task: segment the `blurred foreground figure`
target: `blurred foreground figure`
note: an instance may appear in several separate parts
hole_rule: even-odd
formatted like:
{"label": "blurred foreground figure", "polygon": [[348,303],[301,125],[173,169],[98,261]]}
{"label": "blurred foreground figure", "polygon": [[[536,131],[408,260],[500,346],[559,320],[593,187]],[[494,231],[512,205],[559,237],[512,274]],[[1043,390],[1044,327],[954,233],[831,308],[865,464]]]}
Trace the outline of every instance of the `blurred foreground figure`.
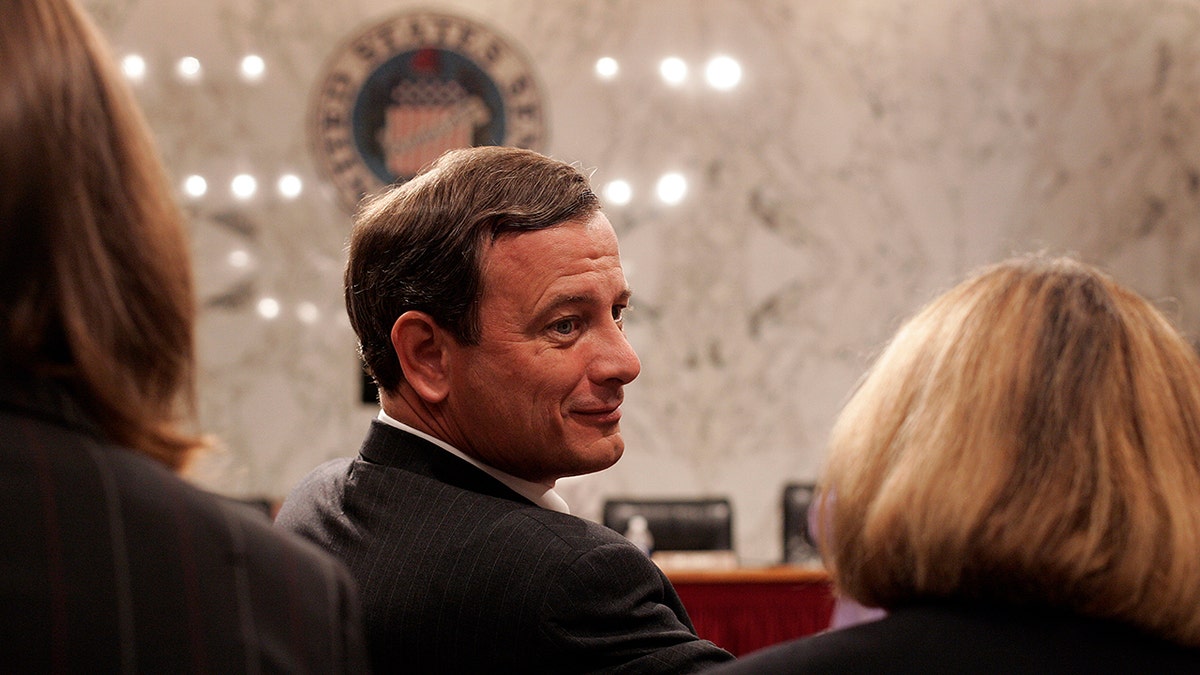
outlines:
{"label": "blurred foreground figure", "polygon": [[175,475],[202,442],[182,428],[193,410],[193,290],[185,233],[146,127],[93,25],[70,0],[1,0],[0,9],[0,513],[0,669],[5,672],[286,673],[363,672],[365,661],[354,585],[341,565],[305,541],[285,536],[247,508],[200,491]]}
{"label": "blurred foreground figure", "polygon": [[762,650],[717,673],[1200,673],[1200,363],[1193,348],[1151,304],[1088,265],[1068,259],[1030,257],[989,267],[933,302],[900,330],[847,405],[833,431],[819,506],[821,551],[840,591],[858,602],[889,611],[884,619]]}

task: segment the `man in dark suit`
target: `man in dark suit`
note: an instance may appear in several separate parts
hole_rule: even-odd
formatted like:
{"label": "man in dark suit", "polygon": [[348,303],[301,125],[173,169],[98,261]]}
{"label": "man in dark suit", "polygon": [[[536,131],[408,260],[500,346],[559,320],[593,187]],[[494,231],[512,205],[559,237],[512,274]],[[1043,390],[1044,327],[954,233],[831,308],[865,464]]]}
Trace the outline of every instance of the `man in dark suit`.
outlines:
{"label": "man in dark suit", "polygon": [[335,460],[316,469],[287,498],[276,523],[315,541],[345,561],[361,586],[369,651],[380,672],[685,673],[733,658],[710,642],[699,640],[670,582],[646,556],[616,532],[572,515],[553,489],[557,478],[602,470],[616,462],[625,448],[619,429],[623,387],[638,375],[641,365],[624,335],[622,314],[631,296],[619,260],[617,238],[582,173],[567,165],[523,149],[483,147],[450,152],[412,180],[385,192],[362,207],[352,236],[346,276],[346,303],[367,367],[378,385],[382,408],[356,458]]}

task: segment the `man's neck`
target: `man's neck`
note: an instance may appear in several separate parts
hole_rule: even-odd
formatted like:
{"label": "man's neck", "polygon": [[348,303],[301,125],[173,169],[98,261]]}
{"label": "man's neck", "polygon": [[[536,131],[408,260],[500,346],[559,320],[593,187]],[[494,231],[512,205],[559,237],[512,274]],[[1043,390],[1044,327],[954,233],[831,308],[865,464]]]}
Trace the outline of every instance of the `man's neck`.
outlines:
{"label": "man's neck", "polygon": [[569,514],[569,505],[554,490],[554,482],[547,483],[533,482],[511,475],[501,470],[486,464],[477,459],[466,454],[454,446],[426,431],[394,418],[386,410],[381,409],[378,415],[379,420],[389,425],[400,429],[424,439],[444,450],[480,469],[530,501],[543,508]]}

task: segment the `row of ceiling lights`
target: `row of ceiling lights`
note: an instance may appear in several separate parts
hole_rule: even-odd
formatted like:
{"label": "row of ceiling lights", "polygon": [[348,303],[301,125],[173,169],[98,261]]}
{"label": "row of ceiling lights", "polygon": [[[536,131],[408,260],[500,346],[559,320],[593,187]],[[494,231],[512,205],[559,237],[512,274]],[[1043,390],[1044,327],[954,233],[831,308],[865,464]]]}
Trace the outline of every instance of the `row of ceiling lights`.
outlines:
{"label": "row of ceiling lights", "polygon": [[[738,60],[726,55],[716,55],[709,59],[704,66],[704,77],[707,84],[715,89],[723,91],[733,90],[740,82],[742,77],[742,69]],[[658,69],[660,77],[670,86],[680,86],[686,83],[689,77],[690,69],[686,61],[681,58],[673,56],[660,60]],[[616,79],[621,71],[619,62],[614,57],[602,57],[596,61],[594,68],[597,75],[600,79],[608,81]]]}
{"label": "row of ceiling lights", "polygon": [[[731,90],[740,82],[742,73],[740,64],[730,56],[718,55],[708,60],[704,68],[705,78],[710,86],[718,90]],[[678,204],[686,196],[688,185],[685,177],[678,173],[667,173],[660,177],[655,186],[655,193],[661,202],[668,205]],[[669,57],[659,62],[660,77],[669,85],[678,86],[683,84],[688,80],[689,68],[683,58]],[[618,179],[603,185],[602,192],[608,203],[618,206],[628,204],[635,196],[629,181]],[[239,63],[239,75],[247,82],[260,82],[266,74],[266,64],[263,58],[255,53],[243,57]],[[235,199],[246,200],[253,198],[258,192],[258,180],[250,174],[239,174],[230,181],[230,190]],[[125,75],[131,82],[138,83],[145,79],[148,69],[145,58],[138,54],[129,54],[122,59],[121,67]],[[188,82],[197,82],[202,78],[204,70],[199,60],[191,55],[176,61],[175,72],[179,78]],[[286,199],[294,199],[301,194],[304,185],[296,174],[285,174],[278,179],[276,187],[279,195]],[[621,68],[619,63],[614,57],[602,57],[595,62],[595,73],[603,80],[610,81],[618,78]],[[205,196],[208,192],[208,181],[200,175],[191,175],[184,179],[183,193],[193,199]]]}

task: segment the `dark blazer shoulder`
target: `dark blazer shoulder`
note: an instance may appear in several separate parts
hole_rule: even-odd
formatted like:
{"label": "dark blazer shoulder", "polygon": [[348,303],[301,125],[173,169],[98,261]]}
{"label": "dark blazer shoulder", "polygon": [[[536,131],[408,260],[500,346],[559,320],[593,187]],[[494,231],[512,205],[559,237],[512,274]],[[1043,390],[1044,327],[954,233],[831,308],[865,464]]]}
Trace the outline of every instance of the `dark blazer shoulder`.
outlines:
{"label": "dark blazer shoulder", "polygon": [[1083,617],[1052,609],[979,606],[956,602],[932,602],[899,609],[878,620],[795,640],[750,654],[718,670],[714,674],[849,673],[1015,673],[1051,675],[1064,672],[1111,673],[1200,673],[1200,650],[1186,649],[1117,622]]}
{"label": "dark blazer shoulder", "polygon": [[[11,387],[0,405],[0,511],[27,513],[27,517],[0,521],[0,558],[13,565],[0,589],[0,660],[19,670],[38,670],[45,659],[96,670],[117,670],[117,662],[151,673],[198,667],[227,672],[327,670],[337,672],[360,668],[365,660],[355,586],[345,568],[307,541],[273,530],[266,515],[198,487],[148,457],[105,440],[66,396],[56,399],[51,386],[44,396],[16,397]],[[59,643],[54,636],[62,629],[75,637]]]}
{"label": "dark blazer shoulder", "polygon": [[286,499],[276,524],[307,536],[345,561],[361,587],[372,659],[378,671],[558,673],[611,672],[684,673],[730,657],[727,653],[697,638],[676,593],[659,569],[622,536],[592,521],[539,507],[478,468],[424,439],[375,421],[357,458],[332,461],[317,468]]}

